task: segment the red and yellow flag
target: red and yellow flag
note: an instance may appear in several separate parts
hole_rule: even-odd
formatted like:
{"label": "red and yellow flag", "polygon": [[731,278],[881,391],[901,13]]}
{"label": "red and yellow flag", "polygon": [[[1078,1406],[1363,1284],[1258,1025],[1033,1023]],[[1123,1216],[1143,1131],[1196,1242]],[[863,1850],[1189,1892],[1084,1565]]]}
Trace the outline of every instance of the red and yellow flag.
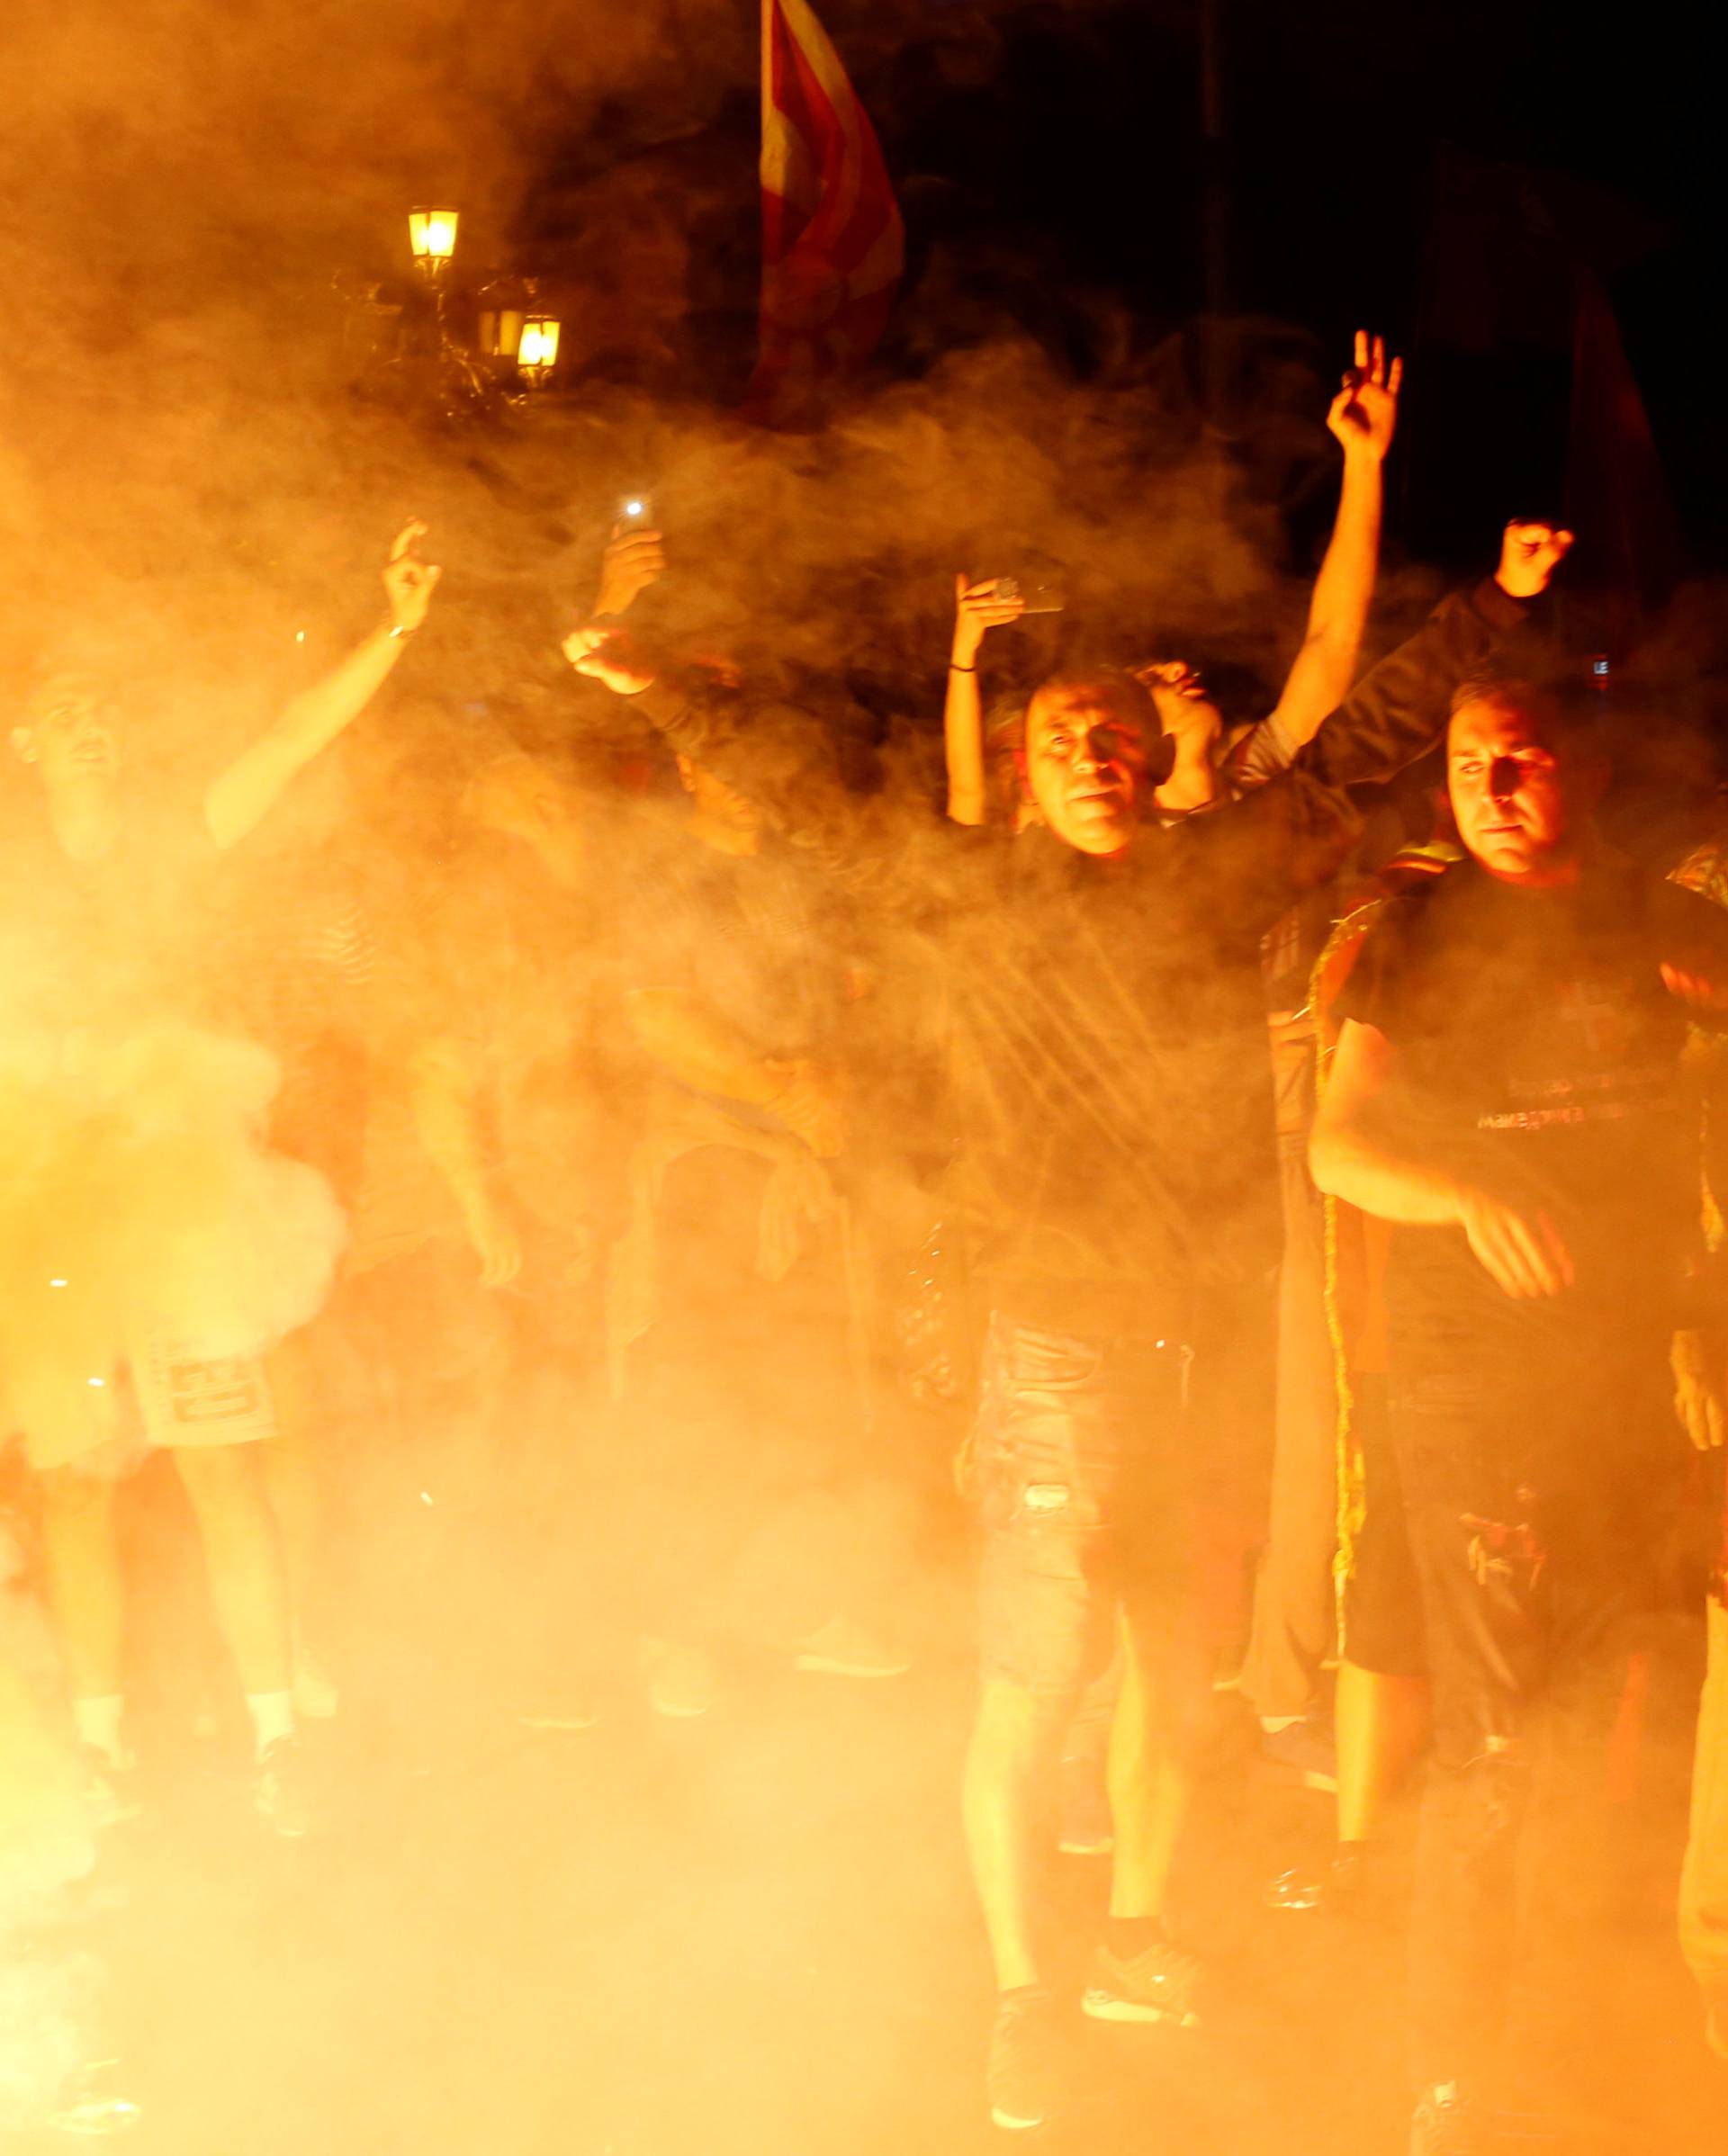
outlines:
{"label": "red and yellow flag", "polygon": [[760,177],[764,246],[759,359],[748,401],[762,415],[803,404],[820,382],[861,364],[879,340],[904,265],[904,227],[876,134],[829,38],[806,0],[763,0]]}

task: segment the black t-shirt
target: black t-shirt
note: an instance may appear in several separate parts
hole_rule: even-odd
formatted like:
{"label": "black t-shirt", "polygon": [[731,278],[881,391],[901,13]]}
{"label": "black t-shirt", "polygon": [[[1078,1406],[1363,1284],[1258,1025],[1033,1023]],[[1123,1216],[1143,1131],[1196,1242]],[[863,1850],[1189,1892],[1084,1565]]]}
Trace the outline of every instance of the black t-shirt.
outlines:
{"label": "black t-shirt", "polygon": [[[678,991],[706,1006],[735,1031],[752,1053],[762,1057],[832,1059],[840,1053],[843,1007],[842,981],[850,939],[839,896],[803,858],[769,835],[757,854],[736,856],[717,851],[678,828],[645,834],[632,888],[620,905],[624,989]],[[727,1110],[750,1119],[749,1111],[728,1101]]]}
{"label": "black t-shirt", "polygon": [[1377,1028],[1399,1053],[1401,1087],[1389,1107],[1405,1137],[1437,1166],[1552,1218],[1574,1260],[1575,1285],[1554,1298],[1507,1297],[1475,1257],[1461,1227],[1399,1226],[1394,1230],[1386,1282],[1393,1366],[1406,1371],[1468,1370],[1570,1383],[1583,1369],[1653,1348],[1675,1324],[1686,1268],[1696,1244],[1699,1209],[1698,1126],[1681,1078],[1688,1011],[1666,989],[1659,969],[1665,960],[1728,980],[1728,920],[1706,903],[1621,861],[1603,861],[1570,888],[1529,892],[1503,885],[1467,861],[1390,904],[1369,935],[1338,1004],[1341,1016]]}
{"label": "black t-shirt", "polygon": [[958,884],[943,942],[953,1020],[953,1064],[960,1145],[955,1187],[975,1229],[975,1260],[993,1302],[1030,1320],[1084,1330],[1186,1328],[1197,1302],[1274,1267],[1280,1242],[1269,1047],[1259,962],[1260,939],[1303,878],[1296,855],[1310,840],[1301,799],[1284,781],[1169,831],[1146,831],[1120,859],[1089,859],[1040,831],[978,845],[970,885]]}

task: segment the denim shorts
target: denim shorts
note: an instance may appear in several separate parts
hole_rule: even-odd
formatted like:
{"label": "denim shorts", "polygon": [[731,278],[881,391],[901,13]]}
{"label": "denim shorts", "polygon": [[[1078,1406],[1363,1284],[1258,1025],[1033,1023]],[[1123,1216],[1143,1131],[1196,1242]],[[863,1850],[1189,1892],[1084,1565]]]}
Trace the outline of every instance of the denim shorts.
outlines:
{"label": "denim shorts", "polygon": [[995,1313],[986,1341],[970,1485],[981,1523],[980,1653],[983,1677],[1045,1693],[1072,1693],[1109,1657],[1119,1608],[1155,1618],[1184,1602],[1189,1555],[1186,1527],[1196,1478],[1184,1415],[1190,1352],[1176,1339],[1143,1336],[1091,1339],[1029,1326]]}

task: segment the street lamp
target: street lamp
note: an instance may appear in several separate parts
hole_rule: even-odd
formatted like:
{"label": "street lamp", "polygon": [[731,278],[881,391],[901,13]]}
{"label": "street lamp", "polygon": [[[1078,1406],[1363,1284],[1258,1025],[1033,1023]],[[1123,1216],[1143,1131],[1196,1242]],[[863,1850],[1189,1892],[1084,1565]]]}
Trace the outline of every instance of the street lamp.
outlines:
{"label": "street lamp", "polygon": [[562,326],[557,319],[538,313],[525,317],[516,355],[518,368],[526,387],[544,388],[556,362]]}
{"label": "street lamp", "polygon": [[459,217],[458,210],[449,207],[417,207],[410,211],[409,221],[410,245],[417,270],[431,283],[440,280],[454,254]]}

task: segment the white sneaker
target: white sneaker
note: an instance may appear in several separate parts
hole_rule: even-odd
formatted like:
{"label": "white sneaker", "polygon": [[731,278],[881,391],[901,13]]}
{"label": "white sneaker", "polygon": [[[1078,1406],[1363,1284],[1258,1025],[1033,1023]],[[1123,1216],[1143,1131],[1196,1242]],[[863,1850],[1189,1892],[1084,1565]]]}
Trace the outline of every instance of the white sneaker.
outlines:
{"label": "white sneaker", "polygon": [[581,1732],[594,1728],[602,1719],[597,1693],[578,1681],[556,1690],[550,1689],[535,1705],[518,1713],[518,1725],[536,1731],[561,1733]]}
{"label": "white sneaker", "polygon": [[884,1679],[905,1674],[913,1665],[911,1657],[886,1645],[860,1624],[843,1617],[835,1617],[800,1641],[792,1666],[798,1671],[837,1675],[865,1679]]}

